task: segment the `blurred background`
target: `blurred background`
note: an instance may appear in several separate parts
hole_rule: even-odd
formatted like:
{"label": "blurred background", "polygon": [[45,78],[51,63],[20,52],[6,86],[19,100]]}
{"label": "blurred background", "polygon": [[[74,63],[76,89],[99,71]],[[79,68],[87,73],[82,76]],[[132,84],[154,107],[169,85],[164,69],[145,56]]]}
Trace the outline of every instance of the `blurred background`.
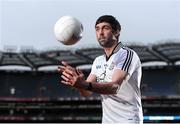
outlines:
{"label": "blurred background", "polygon": [[[82,97],[77,90],[66,86],[60,83],[61,79],[57,72],[57,67],[62,60],[66,61],[75,67],[79,67],[83,71],[86,76],[89,74],[94,58],[104,53],[96,40],[94,26],[96,20],[100,15],[110,14],[116,17],[120,22],[122,26],[120,41],[125,45],[136,51],[140,57],[142,63],[143,69],[141,88],[142,100],[145,123],[160,123],[164,122],[171,123],[176,123],[180,122],[180,1],[178,0],[88,0],[0,0],[0,91],[0,122],[37,122],[88,123],[100,123],[102,115],[101,106],[101,98],[98,93],[90,97]],[[84,27],[83,38],[76,44],[72,46],[66,46],[56,41],[53,32],[53,28],[56,21],[64,15],[70,15],[78,18],[82,23]]]}

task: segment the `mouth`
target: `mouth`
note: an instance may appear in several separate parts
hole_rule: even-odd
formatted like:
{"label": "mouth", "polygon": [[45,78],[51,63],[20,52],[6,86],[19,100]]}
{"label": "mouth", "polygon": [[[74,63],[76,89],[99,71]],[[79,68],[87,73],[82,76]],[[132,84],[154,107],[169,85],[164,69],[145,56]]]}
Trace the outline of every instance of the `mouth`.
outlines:
{"label": "mouth", "polygon": [[103,43],[104,41],[105,43],[105,39],[99,39],[99,42]]}
{"label": "mouth", "polygon": [[100,37],[99,40],[100,41],[104,41],[106,39],[104,37]]}

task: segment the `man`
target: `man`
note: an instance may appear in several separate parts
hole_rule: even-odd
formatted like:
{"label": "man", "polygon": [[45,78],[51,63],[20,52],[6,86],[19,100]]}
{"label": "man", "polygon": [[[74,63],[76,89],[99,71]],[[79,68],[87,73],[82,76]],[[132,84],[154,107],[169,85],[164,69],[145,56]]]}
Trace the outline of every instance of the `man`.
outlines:
{"label": "man", "polygon": [[101,94],[102,98],[102,104],[103,112],[102,123],[132,123],[139,124],[143,123],[143,118],[141,102],[140,84],[141,76],[141,63],[137,54],[132,50],[128,48],[123,46],[119,40],[120,33],[121,29],[121,26],[117,20],[113,16],[109,15],[105,15],[98,18],[95,25],[96,35],[99,44],[103,47],[105,54],[100,56],[95,59],[93,63],[91,72],[87,79],[88,80],[84,80],[84,76],[82,72],[78,69],[73,68],[65,62],[62,62],[62,66],[59,67],[59,71],[63,74],[61,75],[62,79],[62,83],[75,87],[80,91],[82,95],[87,96],[91,95],[93,91],[94,92]]}

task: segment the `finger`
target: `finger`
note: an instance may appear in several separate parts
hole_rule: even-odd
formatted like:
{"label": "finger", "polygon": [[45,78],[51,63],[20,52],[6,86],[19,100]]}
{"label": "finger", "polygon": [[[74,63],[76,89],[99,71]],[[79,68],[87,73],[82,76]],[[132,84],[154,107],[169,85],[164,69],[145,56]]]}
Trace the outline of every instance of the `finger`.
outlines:
{"label": "finger", "polygon": [[76,68],[77,72],[79,75],[83,75],[82,71],[78,68]]}
{"label": "finger", "polygon": [[[58,66],[58,72],[62,72],[66,70],[67,70],[68,73],[73,73],[74,70],[75,69],[69,66],[68,67],[62,66]],[[70,71],[69,72],[69,70],[70,70]],[[71,71],[73,72],[70,72]]]}
{"label": "finger", "polygon": [[73,75],[69,74],[65,72],[62,73],[64,74],[60,76],[65,80],[65,81],[70,82],[72,86],[74,85],[73,80],[74,80]]}
{"label": "finger", "polygon": [[61,75],[61,78],[66,81],[70,81],[70,77],[67,73],[66,75]]}
{"label": "finger", "polygon": [[77,76],[77,74],[75,70],[65,69],[67,70],[63,71],[63,74],[65,74],[65,73],[70,75],[71,76]]}
{"label": "finger", "polygon": [[71,80],[66,77],[62,75],[61,78],[64,79],[60,82],[64,81],[62,82],[65,83],[69,85],[73,86],[73,84]]}
{"label": "finger", "polygon": [[79,68],[76,68],[77,75],[78,74],[80,74],[80,72]]}
{"label": "finger", "polygon": [[70,66],[67,62],[63,61],[60,62],[65,66]]}
{"label": "finger", "polygon": [[72,85],[70,83],[62,80],[61,83],[68,85]]}
{"label": "finger", "polygon": [[63,66],[58,66],[58,70],[59,72],[63,72],[65,69],[65,67]]}
{"label": "finger", "polygon": [[68,78],[73,77],[72,73],[73,72],[66,70],[62,72],[62,75],[66,76]]}
{"label": "finger", "polygon": [[62,63],[64,67],[70,69],[68,70],[72,70],[75,71],[76,69],[69,65],[67,62],[63,61],[62,62]]}

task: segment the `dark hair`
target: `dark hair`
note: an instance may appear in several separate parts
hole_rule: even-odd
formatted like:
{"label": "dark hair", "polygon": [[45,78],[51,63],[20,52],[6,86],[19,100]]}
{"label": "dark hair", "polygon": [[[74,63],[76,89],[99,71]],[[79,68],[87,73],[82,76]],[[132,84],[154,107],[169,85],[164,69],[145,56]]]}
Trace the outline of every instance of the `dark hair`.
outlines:
{"label": "dark hair", "polygon": [[96,22],[95,25],[95,26],[100,23],[105,22],[109,23],[111,26],[113,30],[117,31],[117,30],[121,31],[121,26],[117,19],[114,17],[110,15],[104,15],[100,17],[99,17]]}

